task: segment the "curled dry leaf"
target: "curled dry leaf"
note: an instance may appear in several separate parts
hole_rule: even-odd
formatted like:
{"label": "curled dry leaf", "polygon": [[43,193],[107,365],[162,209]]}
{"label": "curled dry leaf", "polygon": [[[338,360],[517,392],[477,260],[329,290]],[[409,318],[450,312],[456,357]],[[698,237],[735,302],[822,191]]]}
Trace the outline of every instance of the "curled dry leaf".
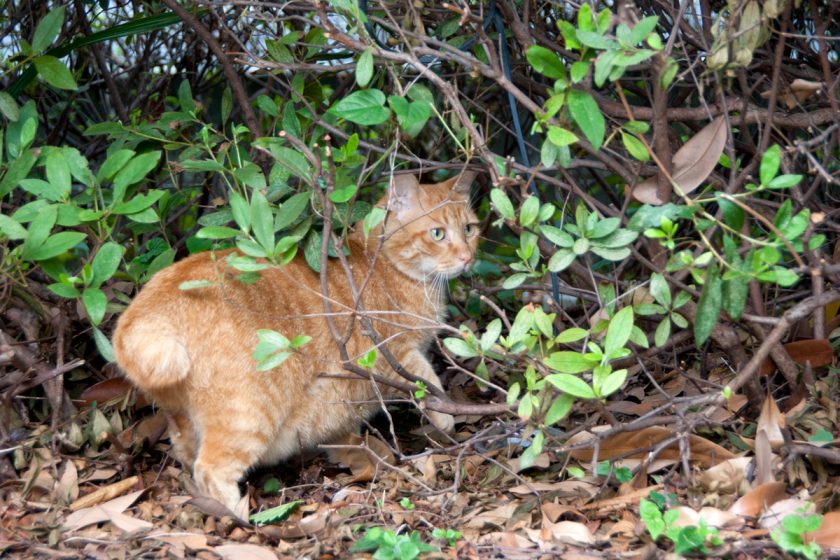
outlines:
{"label": "curled dry leaf", "polygon": [[[645,458],[651,449],[663,441],[674,436],[673,430],[662,426],[654,426],[633,432],[616,434],[601,441],[599,447],[599,460],[609,460],[619,458]],[[733,453],[710,441],[695,435],[690,435],[688,439],[690,447],[690,462],[706,468],[734,457]],[[608,430],[611,426],[594,427],[591,432],[580,432],[565,442],[568,447],[589,442],[589,446],[570,451],[570,457],[583,461],[591,461],[597,432]],[[680,449],[676,441],[658,453],[657,459],[680,460]]]}
{"label": "curled dry leaf", "polygon": [[212,498],[205,496],[196,496],[185,502],[185,505],[193,506],[204,514],[218,518],[228,517],[232,519],[235,524],[241,527],[247,527],[252,526],[247,521],[247,516],[243,518],[220,502]]}
{"label": "curled dry leaf", "polygon": [[744,478],[747,467],[752,460],[750,457],[737,457],[720,463],[699,474],[698,481],[700,485],[705,491],[721,494],[731,494],[737,492]]}
{"label": "curled dry leaf", "polygon": [[729,509],[729,512],[746,517],[757,517],[766,508],[787,497],[786,487],[784,482],[769,482],[757,486],[739,498]]}
{"label": "curled dry leaf", "polygon": [[556,542],[575,545],[594,545],[596,541],[594,536],[586,525],[578,522],[568,521],[561,521],[550,526],[551,535]]}
{"label": "curled dry leaf", "polygon": [[784,438],[781,429],[785,427],[785,418],[780,411],[773,397],[768,395],[763,404],[757,425],[757,431],[765,431],[767,435],[767,440],[774,452],[777,452],[784,442]]}
{"label": "curled dry leaf", "polygon": [[77,499],[79,494],[78,479],[78,472],[75,463],[71,460],[67,460],[64,464],[61,476],[55,486],[55,495],[61,503],[66,504],[71,502]]}
{"label": "curled dry leaf", "polygon": [[[722,116],[716,118],[683,145],[674,155],[672,159],[672,177],[684,194],[688,194],[701,185],[711,174],[718,162],[726,144],[727,132],[725,125],[725,120]],[[669,201],[660,199],[658,195],[658,178],[654,177],[645,180],[635,186],[632,192],[632,197],[643,203],[654,205],[661,205]]]}
{"label": "curled dry leaf", "polygon": [[733,529],[739,528],[744,525],[744,521],[742,517],[734,513],[711,507],[705,507],[698,511],[686,506],[674,508],[680,513],[672,526],[680,527],[695,526],[699,525],[701,518],[709,527]]}
{"label": "curled dry leaf", "polygon": [[84,496],[73,502],[70,506],[71,511],[77,511],[114,498],[123,494],[132,488],[140,482],[140,478],[136,475],[128,478],[100,488],[93,492]]}

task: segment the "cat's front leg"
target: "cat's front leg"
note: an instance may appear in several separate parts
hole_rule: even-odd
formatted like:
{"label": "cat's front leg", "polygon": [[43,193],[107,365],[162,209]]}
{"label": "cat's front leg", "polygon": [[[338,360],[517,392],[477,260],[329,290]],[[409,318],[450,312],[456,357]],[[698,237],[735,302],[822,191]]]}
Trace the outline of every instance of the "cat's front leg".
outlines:
{"label": "cat's front leg", "polygon": [[[419,350],[413,349],[401,356],[397,356],[400,362],[408,372],[412,373],[423,379],[427,384],[443,390],[442,385],[438,376],[427,359]],[[427,411],[428,416],[434,425],[439,429],[446,432],[452,432],[454,428],[454,417],[451,415],[434,411]]]}

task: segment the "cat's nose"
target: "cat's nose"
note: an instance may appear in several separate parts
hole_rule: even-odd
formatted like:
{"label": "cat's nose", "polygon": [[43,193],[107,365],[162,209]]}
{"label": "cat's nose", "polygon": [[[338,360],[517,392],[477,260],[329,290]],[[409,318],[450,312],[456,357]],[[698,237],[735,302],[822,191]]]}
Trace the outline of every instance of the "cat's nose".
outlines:
{"label": "cat's nose", "polygon": [[462,262],[466,267],[473,261],[473,256],[472,252],[467,249],[458,252],[457,256],[458,260]]}

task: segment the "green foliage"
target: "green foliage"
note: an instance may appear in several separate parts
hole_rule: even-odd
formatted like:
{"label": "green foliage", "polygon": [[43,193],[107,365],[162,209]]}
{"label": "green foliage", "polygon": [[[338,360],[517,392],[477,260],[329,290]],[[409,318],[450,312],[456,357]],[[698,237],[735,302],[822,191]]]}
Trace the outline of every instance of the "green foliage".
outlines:
{"label": "green foliage", "polygon": [[799,555],[809,560],[815,560],[820,557],[822,550],[816,542],[805,542],[804,537],[805,533],[816,531],[822,523],[822,516],[813,514],[809,515],[791,514],[782,519],[781,525],[771,531],[770,535],[774,542],[784,551],[791,554]]}
{"label": "green foliage", "polygon": [[257,526],[282,521],[289,517],[297,508],[305,503],[303,500],[297,500],[251,515],[249,521]]}
{"label": "green foliage", "polygon": [[420,533],[413,531],[409,534],[396,534],[391,530],[375,527],[367,529],[363,537],[355,542],[351,548],[351,552],[373,552],[373,560],[413,560],[423,553],[439,551],[436,547],[423,542]]}
{"label": "green foliage", "polygon": [[452,529],[447,529],[435,528],[432,532],[432,536],[437,539],[443,540],[447,541],[448,546],[451,548],[456,546],[457,541],[463,537],[463,533]]}
{"label": "green foliage", "polygon": [[710,551],[706,544],[714,547],[719,546],[722,542],[718,536],[717,530],[706,525],[705,521],[701,519],[699,526],[674,526],[679,514],[678,510],[672,509],[663,512],[660,505],[649,500],[642,499],[639,506],[641,519],[654,542],[664,535],[674,546],[674,552],[679,555],[683,555],[692,553],[708,555]]}

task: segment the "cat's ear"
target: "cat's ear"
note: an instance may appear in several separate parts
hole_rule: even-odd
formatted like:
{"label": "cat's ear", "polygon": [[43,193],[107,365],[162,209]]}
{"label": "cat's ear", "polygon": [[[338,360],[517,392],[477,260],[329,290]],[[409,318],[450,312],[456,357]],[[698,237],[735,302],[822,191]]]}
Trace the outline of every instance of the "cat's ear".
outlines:
{"label": "cat's ear", "polygon": [[455,192],[467,198],[469,198],[471,187],[477,175],[477,171],[466,170],[455,178],[451,188]]}
{"label": "cat's ear", "polygon": [[392,175],[388,193],[388,207],[398,215],[403,214],[417,207],[419,203],[418,198],[419,182],[416,176],[411,174]]}

